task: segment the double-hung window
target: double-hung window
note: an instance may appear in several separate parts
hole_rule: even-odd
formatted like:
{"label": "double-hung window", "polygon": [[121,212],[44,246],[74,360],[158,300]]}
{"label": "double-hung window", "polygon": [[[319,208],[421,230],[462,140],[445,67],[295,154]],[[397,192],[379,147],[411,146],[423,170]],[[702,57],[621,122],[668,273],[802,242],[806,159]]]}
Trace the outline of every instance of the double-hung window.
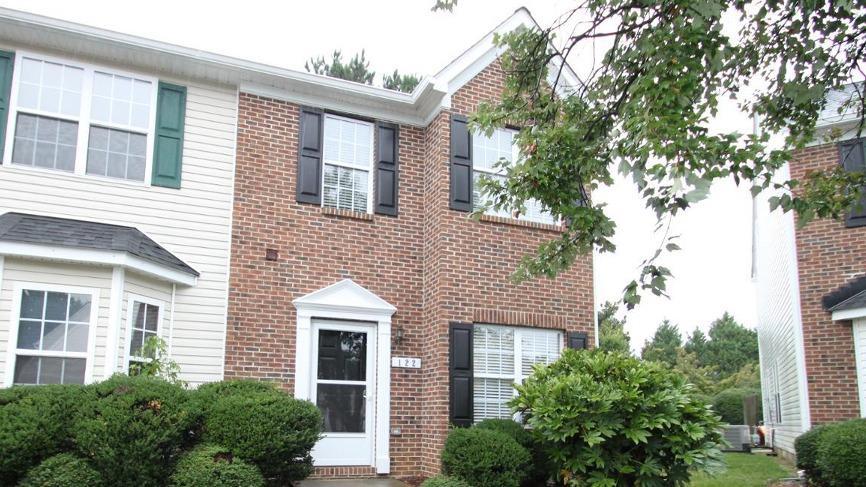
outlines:
{"label": "double-hung window", "polygon": [[[473,193],[472,197],[474,209],[478,210],[492,202],[490,196],[482,190],[479,181],[483,176],[494,180],[505,181],[506,177],[505,168],[500,164],[503,159],[509,164],[518,159],[517,146],[513,143],[516,131],[509,129],[499,129],[494,130],[490,137],[475,131],[472,136],[473,186]],[[497,210],[491,206],[486,210],[486,214],[508,218],[517,218],[540,223],[554,224],[557,220],[535,199],[524,201],[525,213],[520,215],[504,209]]]}
{"label": "double-hung window", "polygon": [[25,166],[133,181],[144,181],[149,160],[148,153],[153,141],[157,84],[155,80],[85,65],[26,54],[17,56],[10,122],[13,136],[5,158],[15,166]]}
{"label": "double-hung window", "polygon": [[372,206],[374,133],[374,125],[369,122],[327,114],[324,119],[323,182],[322,187],[323,193],[322,206],[366,213],[372,212]]}
{"label": "double-hung window", "polygon": [[129,328],[127,354],[128,359],[127,370],[130,364],[144,362],[150,359],[144,356],[143,350],[144,346],[148,339],[159,336],[159,331],[161,319],[161,307],[157,303],[137,297],[130,298],[130,311],[128,324]]}
{"label": "double-hung window", "polygon": [[512,413],[507,403],[516,394],[513,385],[521,382],[531,374],[533,365],[538,364],[550,364],[560,357],[562,345],[562,332],[554,330],[523,328],[489,325],[474,325],[473,330],[473,399],[474,421],[478,422],[489,418],[512,418]]}
{"label": "double-hung window", "polygon": [[81,384],[85,382],[89,355],[89,348],[93,326],[92,318],[96,299],[93,294],[47,290],[35,288],[25,288],[20,291],[20,295],[13,381],[14,384]]}

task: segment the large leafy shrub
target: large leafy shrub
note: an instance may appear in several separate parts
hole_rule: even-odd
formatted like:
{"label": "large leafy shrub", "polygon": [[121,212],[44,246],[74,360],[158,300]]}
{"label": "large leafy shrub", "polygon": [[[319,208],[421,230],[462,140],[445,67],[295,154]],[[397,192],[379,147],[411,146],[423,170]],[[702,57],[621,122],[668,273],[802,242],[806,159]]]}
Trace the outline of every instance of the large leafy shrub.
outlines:
{"label": "large leafy shrub", "polygon": [[866,487],[866,419],[858,419],[835,424],[820,433],[817,438],[817,456],[816,461],[820,476],[820,481],[832,487]]}
{"label": "large leafy shrub", "polygon": [[541,443],[535,435],[523,425],[510,419],[487,419],[476,424],[474,428],[488,429],[501,432],[510,436],[528,451],[531,457],[531,464],[527,471],[527,475],[523,482],[524,486],[544,485],[552,475],[553,468]]}
{"label": "large leafy shrub", "polygon": [[461,479],[454,477],[450,477],[442,475],[438,475],[425,480],[421,485],[421,487],[473,487],[472,485]]}
{"label": "large leafy shrub", "polygon": [[822,477],[820,469],[818,465],[818,447],[823,435],[837,425],[834,424],[817,426],[797,437],[794,444],[797,460],[797,467],[805,472],[806,477],[813,483],[818,484],[822,483]]}
{"label": "large leafy shrub", "polygon": [[242,379],[238,380],[231,380],[207,383],[200,386],[192,392],[191,403],[190,409],[203,416],[208,414],[211,408],[219,399],[230,396],[241,395],[247,395],[261,393],[280,393],[274,383],[248,379]]}
{"label": "large leafy shrub", "polygon": [[193,425],[192,417],[187,409],[188,393],[181,387],[156,378],[144,376],[131,377],[116,375],[106,381],[90,386],[95,397],[89,409],[76,421],[72,430],[79,452],[92,460],[92,464],[99,470],[108,485],[136,485],[140,486],[161,485],[170,474],[175,461]]}
{"label": "large leafy shrub", "polygon": [[62,453],[49,458],[30,470],[24,480],[20,483],[19,487],[98,487],[104,484],[98,472],[84,460],[68,453]]}
{"label": "large leafy shrub", "polygon": [[462,479],[475,487],[518,487],[525,478],[530,461],[530,454],[510,436],[505,433],[488,429],[470,428],[466,429],[460,428],[451,431],[446,440],[442,455],[442,463],[444,474]]}
{"label": "large leafy shrub", "polygon": [[512,400],[512,406],[523,413],[527,422],[545,443],[559,475],[572,482],[607,485],[685,485],[694,469],[711,470],[720,464],[721,423],[710,407],[696,398],[682,376],[657,363],[647,362],[622,354],[599,351],[566,350],[559,360],[548,366],[539,368],[517,388],[518,396]]}
{"label": "large leafy shrub", "polygon": [[70,385],[48,385],[46,386],[17,386],[7,389],[0,389],[0,485],[13,485],[31,468],[37,465],[42,460],[68,447],[70,432],[70,419],[76,417],[76,412],[87,404],[86,394],[82,386]]}
{"label": "large leafy shrub", "polygon": [[317,407],[311,403],[293,398],[286,394],[268,392],[225,396],[216,401],[205,418],[204,437],[206,441],[224,446],[242,459],[257,465],[267,480],[280,485],[307,477],[312,471],[312,459],[310,451],[321,436],[322,428],[322,417]]}
{"label": "large leafy shrub", "polygon": [[721,417],[723,422],[738,425],[743,424],[744,420],[744,401],[745,397],[758,394],[757,391],[746,389],[732,388],[720,392],[713,397],[712,404],[714,411]]}
{"label": "large leafy shrub", "polygon": [[258,468],[234,456],[231,451],[220,446],[204,444],[197,447],[182,457],[179,461],[171,478],[171,485],[175,487],[261,487],[265,484],[264,479]]}

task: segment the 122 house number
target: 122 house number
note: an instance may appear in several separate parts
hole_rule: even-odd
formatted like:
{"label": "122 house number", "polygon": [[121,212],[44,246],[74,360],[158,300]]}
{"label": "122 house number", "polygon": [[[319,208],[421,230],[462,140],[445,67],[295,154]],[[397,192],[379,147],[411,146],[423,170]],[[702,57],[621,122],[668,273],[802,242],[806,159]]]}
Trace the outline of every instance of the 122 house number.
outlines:
{"label": "122 house number", "polygon": [[421,359],[414,357],[392,357],[392,367],[397,368],[404,368],[421,369]]}

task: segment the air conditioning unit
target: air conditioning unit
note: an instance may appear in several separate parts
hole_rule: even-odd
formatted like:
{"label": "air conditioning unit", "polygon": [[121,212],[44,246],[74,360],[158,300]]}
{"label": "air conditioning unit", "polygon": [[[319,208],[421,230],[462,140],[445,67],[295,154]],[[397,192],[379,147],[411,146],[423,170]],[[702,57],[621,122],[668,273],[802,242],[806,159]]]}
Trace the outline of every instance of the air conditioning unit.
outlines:
{"label": "air conditioning unit", "polygon": [[747,425],[728,425],[724,427],[723,435],[729,446],[725,447],[725,451],[750,452],[751,450],[751,442],[750,427]]}

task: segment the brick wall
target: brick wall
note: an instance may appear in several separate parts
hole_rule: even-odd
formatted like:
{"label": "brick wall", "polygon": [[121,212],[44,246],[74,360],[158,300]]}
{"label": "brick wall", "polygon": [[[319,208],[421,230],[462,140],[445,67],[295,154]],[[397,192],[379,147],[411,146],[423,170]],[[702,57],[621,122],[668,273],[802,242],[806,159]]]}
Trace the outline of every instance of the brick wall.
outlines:
{"label": "brick wall", "polygon": [[[299,106],[249,94],[240,94],[229,311],[225,365],[225,378],[251,377],[277,381],[291,392],[293,385],[296,316],[292,300],[348,277],[397,307],[391,329],[403,328],[405,337],[401,344],[391,343],[393,355],[422,357],[422,370],[392,369],[391,428],[401,428],[401,436],[391,436],[391,469],[394,476],[430,475],[439,471],[439,455],[448,427],[448,326],[450,321],[478,321],[588,332],[593,339],[593,296],[591,256],[580,259],[572,270],[553,280],[543,279],[515,286],[508,281],[521,256],[557,235],[553,227],[516,225],[501,219],[475,222],[464,213],[448,209],[449,167],[449,113],[441,113],[427,128],[400,127],[400,172],[399,217],[354,218],[295,201]],[[498,98],[503,80],[501,71],[495,63],[453,96],[453,111],[466,114],[474,110],[479,101]],[[318,472],[323,475],[363,475],[365,469],[334,469]],[[277,261],[264,260],[267,248],[280,252]]]}
{"label": "brick wall", "polygon": [[[852,328],[851,321],[833,321],[820,302],[823,296],[866,272],[866,227],[846,228],[843,222],[818,219],[796,230],[796,240],[806,368],[809,392],[809,404],[813,425],[858,417],[860,412],[858,396]],[[797,151],[791,164],[791,178],[801,179],[810,171],[827,169],[839,164],[839,153],[836,144],[826,144]]]}

